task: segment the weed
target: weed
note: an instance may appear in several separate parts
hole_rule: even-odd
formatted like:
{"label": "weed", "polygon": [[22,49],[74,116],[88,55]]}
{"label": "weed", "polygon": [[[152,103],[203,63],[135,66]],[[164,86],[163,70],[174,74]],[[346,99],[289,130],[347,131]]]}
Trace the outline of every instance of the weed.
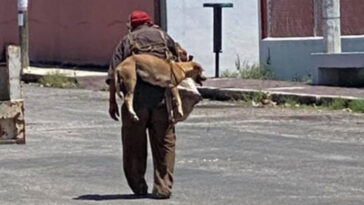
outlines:
{"label": "weed", "polygon": [[347,108],[348,104],[347,106],[347,101],[343,99],[334,99],[334,100],[328,103],[324,103],[323,106],[329,109],[334,110],[338,110]]}
{"label": "weed", "polygon": [[280,102],[280,104],[282,104],[287,107],[300,107],[300,103],[296,98],[289,96],[285,97],[283,97]]}
{"label": "weed", "polygon": [[239,77],[239,73],[237,72],[232,72],[228,70],[223,71],[220,75],[221,77],[230,78],[237,78]]}
{"label": "weed", "polygon": [[258,65],[260,64],[252,64],[247,61],[242,62],[239,56],[237,56],[237,58],[235,62],[235,67],[237,71],[233,72],[226,70],[222,72],[221,76],[224,77],[234,78],[249,79],[256,79],[263,80],[274,79],[272,73],[269,69],[268,66],[263,65],[263,66]]}
{"label": "weed", "polygon": [[63,74],[58,71],[55,72],[49,73],[38,80],[39,81],[37,82],[46,87],[67,88],[80,88],[80,86],[75,78],[70,78]]}
{"label": "weed", "polygon": [[364,100],[354,100],[350,102],[348,106],[353,112],[357,112],[364,113]]}
{"label": "weed", "polygon": [[265,99],[266,99],[266,94],[262,92],[257,92],[253,93],[250,97],[252,99],[250,100],[256,102],[260,102]]}

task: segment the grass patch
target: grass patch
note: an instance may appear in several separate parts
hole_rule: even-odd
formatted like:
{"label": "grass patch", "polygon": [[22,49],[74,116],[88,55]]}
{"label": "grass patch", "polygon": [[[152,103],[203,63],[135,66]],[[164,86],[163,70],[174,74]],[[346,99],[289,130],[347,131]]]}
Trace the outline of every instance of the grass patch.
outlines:
{"label": "grass patch", "polygon": [[255,102],[259,102],[267,98],[266,94],[262,92],[256,92],[258,93],[254,93],[250,96],[250,100]]}
{"label": "grass patch", "polygon": [[283,97],[279,102],[279,104],[284,106],[287,107],[294,107],[296,108],[301,107],[301,104],[296,98],[289,96],[285,97]]}
{"label": "grass patch", "polygon": [[39,84],[44,86],[45,87],[65,88],[80,88],[80,86],[75,78],[70,78],[63,74],[58,71],[50,73],[40,78],[38,81]]}
{"label": "grass patch", "polygon": [[352,110],[354,112],[364,113],[364,100],[354,100],[350,102],[348,106],[348,108]]}
{"label": "grass patch", "polygon": [[341,99],[334,99],[334,100],[328,103],[324,103],[322,106],[331,110],[338,110],[348,108],[348,105],[347,100]]}
{"label": "grass patch", "polygon": [[256,64],[251,64],[247,62],[249,61],[244,61],[242,62],[239,56],[237,56],[237,60],[235,61],[235,65],[236,71],[231,72],[231,71],[226,70],[221,73],[221,77],[237,78],[246,79],[256,79],[263,80],[274,79],[272,73],[267,66],[263,66]]}
{"label": "grass patch", "polygon": [[220,75],[221,77],[230,78],[237,78],[239,77],[239,73],[235,71],[236,72],[232,72],[228,70],[223,71]]}
{"label": "grass patch", "polygon": [[260,92],[254,92],[248,95],[244,95],[240,102],[241,105],[252,105],[255,107],[273,107],[277,105],[281,107],[296,109],[300,109],[333,110],[341,110],[347,112],[364,113],[364,100],[358,100],[338,99],[334,99],[331,101],[317,105],[314,103],[303,103],[299,101],[296,97],[290,96],[284,96],[277,99],[272,98],[268,93]]}

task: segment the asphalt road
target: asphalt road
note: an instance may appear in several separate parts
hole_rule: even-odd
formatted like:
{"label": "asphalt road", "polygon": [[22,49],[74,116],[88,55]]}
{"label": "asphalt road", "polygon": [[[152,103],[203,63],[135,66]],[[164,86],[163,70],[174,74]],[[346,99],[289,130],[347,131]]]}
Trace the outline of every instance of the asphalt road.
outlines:
{"label": "asphalt road", "polygon": [[[133,199],[122,172],[120,140],[120,124],[109,119],[107,113],[107,93],[84,90],[70,90],[43,88],[26,85],[24,93],[26,102],[27,142],[26,146],[12,145],[0,146],[0,204],[182,204],[245,204],[249,205],[316,204],[325,205],[364,204],[364,115],[339,112],[320,112],[315,110],[268,108],[264,109],[245,107],[235,103],[205,101],[198,106],[188,120],[177,125],[177,154],[173,197],[169,200],[159,201],[147,198],[141,199]],[[153,167],[149,157],[147,181],[151,187],[152,180],[151,169]]]}

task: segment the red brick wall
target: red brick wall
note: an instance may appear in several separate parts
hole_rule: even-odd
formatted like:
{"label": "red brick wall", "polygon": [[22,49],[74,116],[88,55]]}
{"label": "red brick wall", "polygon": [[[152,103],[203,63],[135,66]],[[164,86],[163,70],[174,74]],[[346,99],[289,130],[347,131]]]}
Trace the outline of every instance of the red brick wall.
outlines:
{"label": "red brick wall", "polygon": [[312,0],[273,0],[271,7],[271,17],[272,21],[271,22],[272,28],[271,32],[271,37],[280,37],[303,36],[313,36],[313,21]]}
{"label": "red brick wall", "polygon": [[[313,36],[314,25],[313,4],[313,0],[271,0],[271,37],[298,37]],[[341,0],[341,21],[342,35],[364,35],[364,18],[362,18],[364,11],[364,5],[363,0]],[[268,11],[267,0],[262,0],[261,10],[263,38],[267,36],[267,30],[268,26],[267,17]],[[320,17],[319,22],[319,26],[317,29],[317,35],[322,35],[322,30],[320,24],[322,21]]]}
{"label": "red brick wall", "polygon": [[[154,0],[69,0],[30,0],[29,10],[30,60],[38,62],[56,62],[76,64],[99,64],[103,65],[107,64],[115,46],[123,35],[127,33],[126,24],[127,18],[130,12],[135,9],[139,9],[146,10],[153,18],[154,14]],[[4,49],[4,45],[8,43],[17,41],[16,0],[0,0],[0,55]]]}
{"label": "red brick wall", "polygon": [[0,0],[0,61],[4,61],[5,57],[5,45],[12,44],[16,44],[18,41],[18,37],[17,16],[17,1],[13,0]]}
{"label": "red brick wall", "polygon": [[341,0],[341,18],[342,34],[345,35],[363,35],[364,33],[364,1],[362,0]]}

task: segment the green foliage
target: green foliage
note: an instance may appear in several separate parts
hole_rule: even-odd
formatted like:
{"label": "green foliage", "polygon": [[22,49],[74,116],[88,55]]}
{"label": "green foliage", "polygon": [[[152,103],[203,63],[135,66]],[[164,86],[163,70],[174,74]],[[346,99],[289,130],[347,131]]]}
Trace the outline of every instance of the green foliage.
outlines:
{"label": "green foliage", "polygon": [[49,73],[38,80],[38,83],[46,87],[67,88],[80,88],[80,85],[78,84],[76,79],[68,77],[58,71],[50,73]]}
{"label": "green foliage", "polygon": [[223,77],[235,78],[248,79],[257,79],[262,80],[273,79],[273,76],[271,72],[268,68],[267,66],[261,66],[257,64],[251,64],[246,61],[242,62],[241,61],[239,56],[237,56],[237,60],[235,62],[235,67],[237,71],[231,72],[227,70],[223,71],[221,75]]}
{"label": "green foliage", "polygon": [[237,78],[239,77],[239,73],[237,72],[231,72],[228,70],[223,71],[220,75],[221,77],[228,78]]}
{"label": "green foliage", "polygon": [[300,107],[300,103],[296,98],[288,96],[289,97],[284,97],[280,100],[279,104],[282,104],[286,106],[295,107]]}
{"label": "green foliage", "polygon": [[347,108],[347,100],[341,99],[337,99],[333,100],[333,101],[329,103],[326,103],[322,106],[329,108],[328,109],[334,110],[338,110]]}
{"label": "green foliage", "polygon": [[261,92],[255,92],[257,93],[253,93],[251,96],[251,101],[258,102],[259,102],[267,97],[265,93]]}
{"label": "green foliage", "polygon": [[353,112],[357,112],[364,113],[364,100],[354,100],[350,102],[348,106]]}

